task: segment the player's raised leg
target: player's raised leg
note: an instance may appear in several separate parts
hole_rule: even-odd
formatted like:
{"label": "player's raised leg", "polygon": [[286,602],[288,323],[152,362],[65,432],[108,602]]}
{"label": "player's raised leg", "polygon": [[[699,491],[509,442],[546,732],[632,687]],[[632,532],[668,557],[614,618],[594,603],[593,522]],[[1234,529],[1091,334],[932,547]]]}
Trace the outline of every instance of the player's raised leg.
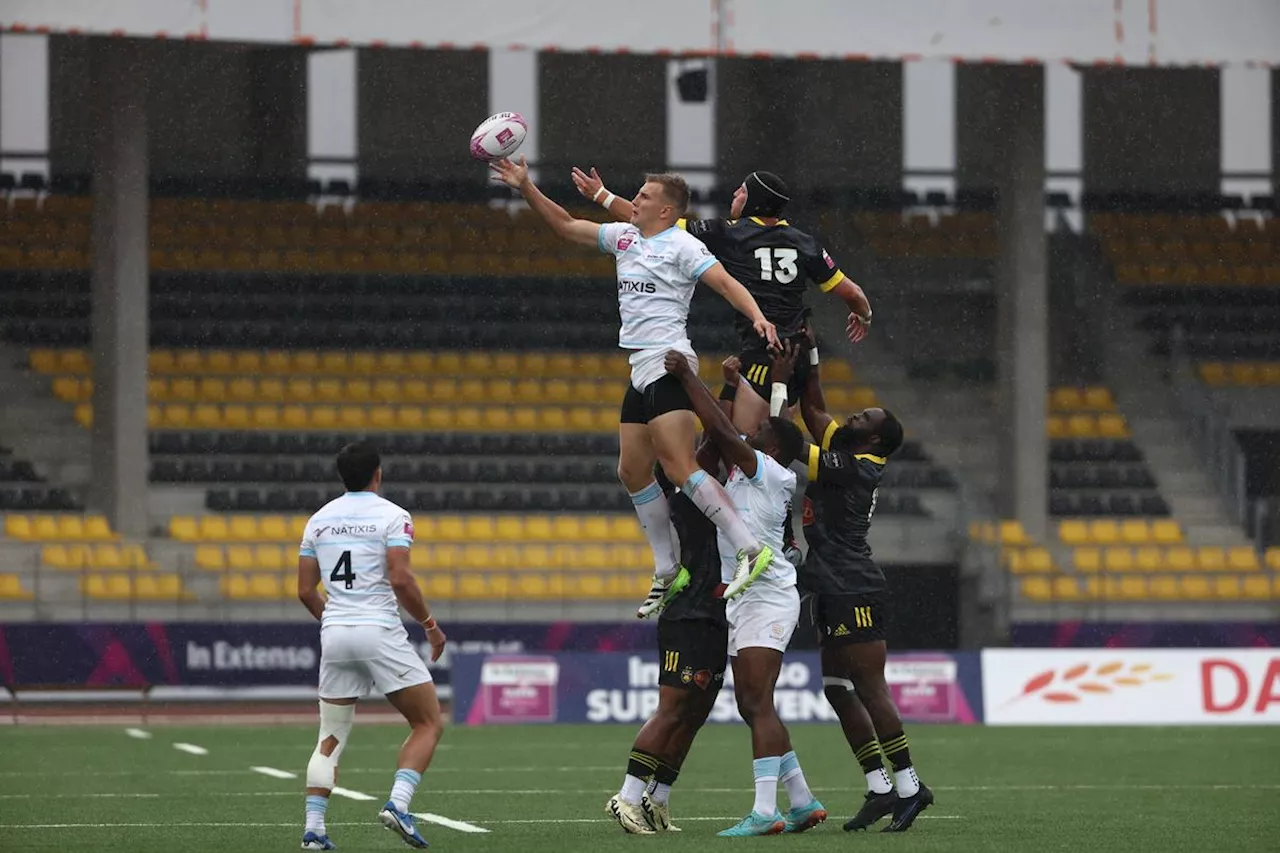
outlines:
{"label": "player's raised leg", "polygon": [[410,846],[426,848],[427,843],[416,829],[409,807],[423,773],[429,765],[443,731],[444,723],[433,682],[418,684],[388,693],[387,699],[404,717],[411,727],[410,733],[402,745],[397,760],[397,767],[388,801],[379,815],[383,825],[395,832]]}
{"label": "player's raised leg", "polygon": [[627,398],[624,402],[619,430],[619,454],[618,477],[627,489],[641,525],[652,550],[654,561],[654,579],[649,595],[636,614],[643,619],[660,609],[678,573],[678,553],[670,522],[670,504],[654,475],[655,453],[648,427],[642,422],[630,421],[629,417],[643,419],[643,415],[631,405],[633,397],[640,394],[628,385]]}
{"label": "player's raised leg", "polygon": [[348,741],[353,724],[356,698],[325,699],[319,701],[320,726],[317,743],[307,767],[305,799],[305,827],[301,847],[305,850],[333,850],[337,847],[328,837],[325,819],[330,796],[336,782],[339,759]]}
{"label": "player's raised leg", "polygon": [[[736,593],[767,568],[773,557],[772,548],[760,543],[740,517],[723,486],[712,476],[698,466],[694,454],[695,421],[692,409],[681,409],[660,414],[649,421],[649,430],[658,460],[670,480],[680,484],[683,491],[726,538],[737,554],[737,570],[733,581],[739,586],[731,592]],[[726,598],[733,594],[726,590]]]}

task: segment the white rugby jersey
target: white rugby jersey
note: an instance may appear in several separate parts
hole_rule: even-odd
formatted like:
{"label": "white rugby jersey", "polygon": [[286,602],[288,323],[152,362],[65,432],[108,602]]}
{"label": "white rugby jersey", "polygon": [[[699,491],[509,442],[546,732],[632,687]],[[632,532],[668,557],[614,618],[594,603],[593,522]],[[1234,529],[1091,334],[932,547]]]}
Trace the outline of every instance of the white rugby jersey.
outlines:
{"label": "white rugby jersey", "polygon": [[300,555],[315,557],[320,565],[322,581],[328,596],[322,619],[322,627],[332,625],[402,625],[398,604],[388,578],[386,552],[389,547],[411,547],[414,535],[411,515],[404,509],[371,491],[346,492],[325,505],[308,520],[300,547]]}
{"label": "white rugby jersey", "polygon": [[[672,348],[693,355],[687,332],[687,319],[694,288],[701,275],[718,261],[701,241],[679,228],[672,227],[650,238],[642,237],[638,228],[630,223],[609,223],[601,226],[598,233],[599,249],[616,257],[620,319],[619,347],[624,349],[666,351]],[[661,355],[654,359],[639,359],[633,355],[633,382],[639,390],[664,374]]]}
{"label": "white rugby jersey", "polygon": [[[756,450],[757,470],[754,477],[748,477],[737,465],[733,468],[725,485],[725,490],[742,520],[757,541],[772,548],[773,554],[772,562],[757,582],[765,581],[780,587],[796,586],[796,569],[784,555],[784,524],[791,505],[797,482],[796,474],[770,457]],[[728,583],[733,577],[736,567],[736,551],[723,532],[717,531],[717,540],[722,562],[722,581]]]}

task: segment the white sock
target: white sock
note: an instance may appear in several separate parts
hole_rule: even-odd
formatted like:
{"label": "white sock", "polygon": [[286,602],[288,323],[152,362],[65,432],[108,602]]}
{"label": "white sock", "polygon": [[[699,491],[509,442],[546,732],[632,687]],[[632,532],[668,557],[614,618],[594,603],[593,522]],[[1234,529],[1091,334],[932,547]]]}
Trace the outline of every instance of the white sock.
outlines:
{"label": "white sock", "polygon": [[794,750],[781,757],[780,768],[780,780],[786,789],[792,809],[807,805],[815,798],[808,786]]}
{"label": "white sock", "polygon": [[669,579],[676,575],[679,559],[676,550],[670,519],[670,504],[656,480],[638,492],[630,494],[637,515],[653,552],[656,578]]}
{"label": "white sock", "polygon": [[865,774],[869,792],[879,794],[889,793],[892,789],[892,783],[886,770],[881,766],[875,770]]}
{"label": "white sock", "polygon": [[327,835],[325,827],[325,817],[329,798],[317,795],[307,795],[305,801],[305,831],[313,832],[321,836]]}
{"label": "white sock", "polygon": [[654,787],[650,795],[653,802],[662,805],[668,804],[671,789],[671,785],[663,783],[657,783]]}
{"label": "white sock", "polygon": [[762,816],[771,817],[777,813],[777,787],[781,758],[776,756],[754,759],[753,764],[753,771],[755,786],[755,801],[753,807],[753,811]]}
{"label": "white sock", "polygon": [[421,779],[421,774],[414,770],[402,768],[397,770],[394,778],[394,782],[389,799],[400,812],[407,812],[411,800]]}
{"label": "white sock", "polygon": [[753,552],[759,549],[759,543],[750,532],[736,511],[726,491],[715,478],[700,470],[691,475],[681,488],[707,518],[715,524],[719,531],[724,533],[735,550]]}
{"label": "white sock", "polygon": [[920,787],[919,779],[911,765],[906,768],[901,770],[894,771],[894,782],[898,792],[899,797],[906,798],[913,796],[919,791]]}
{"label": "white sock", "polygon": [[645,792],[647,787],[647,782],[643,779],[628,774],[625,778],[621,789],[618,795],[620,799],[627,803],[635,805],[640,803],[642,796]]}

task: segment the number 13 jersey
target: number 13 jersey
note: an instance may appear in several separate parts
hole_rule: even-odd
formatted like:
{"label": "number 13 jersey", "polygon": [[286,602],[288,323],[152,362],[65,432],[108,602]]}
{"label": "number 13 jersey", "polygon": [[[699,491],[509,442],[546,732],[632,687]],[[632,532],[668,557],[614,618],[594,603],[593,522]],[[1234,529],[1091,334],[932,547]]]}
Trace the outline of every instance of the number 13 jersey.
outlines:
{"label": "number 13 jersey", "polygon": [[412,518],[406,510],[372,492],[348,492],[325,505],[308,520],[300,547],[300,556],[316,557],[327,596],[321,627],[359,625],[402,626],[397,601],[388,578],[386,552],[389,547],[411,547],[414,536]]}
{"label": "number 13 jersey", "polygon": [[[845,277],[817,238],[792,226],[784,219],[771,226],[757,217],[735,220],[679,220],[677,225],[704,243],[733,277],[743,284],[755,299],[766,319],[775,324],[780,337],[795,336],[804,324],[804,296],[809,282],[815,283],[823,293],[835,288]],[[735,315],[735,327],[740,336],[744,351],[761,347],[761,342],[749,319],[739,313]]]}

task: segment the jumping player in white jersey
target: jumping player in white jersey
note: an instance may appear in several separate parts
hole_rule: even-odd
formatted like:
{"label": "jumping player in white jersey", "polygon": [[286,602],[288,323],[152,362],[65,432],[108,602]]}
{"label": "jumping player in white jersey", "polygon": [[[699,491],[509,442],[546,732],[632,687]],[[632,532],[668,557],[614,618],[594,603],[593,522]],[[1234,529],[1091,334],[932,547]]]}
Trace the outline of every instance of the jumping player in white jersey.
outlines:
{"label": "jumping player in white jersey", "polygon": [[[753,438],[742,438],[682,352],[669,351],[664,360],[666,369],[680,380],[699,419],[718,449],[729,474],[725,490],[753,532],[773,552],[768,568],[743,584],[732,562],[722,561],[722,579],[725,583],[726,614],[729,625],[728,652],[731,658],[738,709],[752,731],[755,800],[751,811],[740,823],[718,834],[722,836],[751,836],[804,831],[826,820],[827,812],[809,789],[785,728],[774,706],[774,690],[785,650],[797,625],[800,609],[795,568],[784,554],[784,529],[798,478],[786,467],[798,459],[805,443],[799,428],[790,420],[772,416],[761,422]],[[785,817],[777,810],[777,782],[783,781],[791,807]]]}
{"label": "jumping player in white jersey", "polygon": [[[306,772],[306,820],[302,850],[335,850],[324,823],[329,797],[336,782],[338,763],[352,730],[356,701],[376,687],[403,716],[412,728],[399,753],[393,788],[378,818],[412,847],[428,847],[409,812],[409,803],[431,759],[443,729],[443,718],[430,672],[413,647],[399,615],[399,605],[424,627],[434,662],[442,654],[447,638],[431,615],[409,567],[414,531],[410,513],[376,494],[383,480],[379,453],[366,442],[343,446],[335,462],[347,492],[324,506],[308,520],[300,547],[298,569],[298,598],[321,623],[321,657],[319,671],[319,738]],[[316,588],[323,582],[327,599]]]}
{"label": "jumping player in white jersey", "polygon": [[562,238],[607,252],[616,258],[621,325],[619,347],[630,350],[631,380],[621,405],[619,477],[628,490],[654,554],[655,574],[651,592],[636,613],[643,619],[660,610],[679,590],[679,556],[671,531],[669,502],[652,474],[655,458],[668,476],[716,526],[725,540],[721,550],[733,560],[740,587],[766,569],[773,555],[771,547],[752,534],[718,482],[698,467],[694,455],[695,422],[687,393],[663,368],[665,353],[675,350],[697,364],[686,330],[690,302],[696,282],[703,281],[745,315],[767,345],[778,345],[774,325],[766,320],[752,296],[697,239],[675,227],[689,205],[689,189],[683,178],[672,174],[649,175],[633,201],[631,222],[603,224],[577,219],[544,195],[531,180],[523,157],[519,165],[503,158],[489,165],[503,182],[520,191],[525,200]]}

